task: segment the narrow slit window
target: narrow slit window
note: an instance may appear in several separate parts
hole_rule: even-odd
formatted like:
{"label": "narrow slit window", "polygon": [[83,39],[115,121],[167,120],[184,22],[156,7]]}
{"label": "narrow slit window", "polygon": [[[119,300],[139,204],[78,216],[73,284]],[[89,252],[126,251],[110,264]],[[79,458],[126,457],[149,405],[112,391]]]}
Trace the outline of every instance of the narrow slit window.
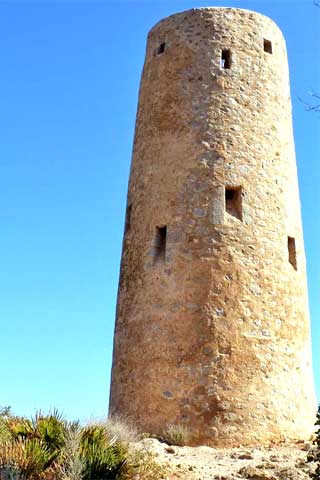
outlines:
{"label": "narrow slit window", "polygon": [[264,51],[270,54],[274,53],[272,51],[272,42],[270,40],[264,39],[263,43],[264,45]]}
{"label": "narrow slit window", "polygon": [[165,261],[166,248],[167,232],[167,226],[158,227],[157,225],[156,230],[154,246],[154,264],[159,263],[164,263]]}
{"label": "narrow slit window", "polygon": [[239,187],[226,187],[225,190],[225,200],[226,212],[230,215],[242,221],[242,187],[238,186]]}
{"label": "narrow slit window", "polygon": [[230,69],[231,67],[232,59],[231,50],[227,49],[223,49],[221,55],[221,60],[220,65],[222,69]]}
{"label": "narrow slit window", "polygon": [[292,265],[295,270],[297,270],[297,264],[296,245],[295,238],[291,237],[288,237],[288,258],[291,265]]}
{"label": "narrow slit window", "polygon": [[159,55],[163,54],[165,50],[166,45],[165,42],[161,42],[156,51],[156,54]]}
{"label": "narrow slit window", "polygon": [[125,225],[125,233],[127,233],[130,229],[131,225],[131,221],[132,203],[128,204],[126,212]]}

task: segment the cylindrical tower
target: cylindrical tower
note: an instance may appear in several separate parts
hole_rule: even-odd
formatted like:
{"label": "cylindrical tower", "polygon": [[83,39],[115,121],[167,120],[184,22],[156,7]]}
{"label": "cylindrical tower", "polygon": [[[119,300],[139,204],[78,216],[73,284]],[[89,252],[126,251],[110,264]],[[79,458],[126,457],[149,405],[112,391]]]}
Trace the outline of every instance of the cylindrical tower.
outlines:
{"label": "cylindrical tower", "polygon": [[158,435],[168,423],[183,424],[191,429],[194,444],[206,443],[221,446],[307,438],[312,431],[316,406],[313,387],[305,261],[293,136],[288,72],[285,41],[277,26],[267,17],[250,11],[230,8],[200,8],[176,14],[159,22],[150,32],[141,84],[128,197],[115,333],[110,406],[110,413],[124,415],[144,430]]}

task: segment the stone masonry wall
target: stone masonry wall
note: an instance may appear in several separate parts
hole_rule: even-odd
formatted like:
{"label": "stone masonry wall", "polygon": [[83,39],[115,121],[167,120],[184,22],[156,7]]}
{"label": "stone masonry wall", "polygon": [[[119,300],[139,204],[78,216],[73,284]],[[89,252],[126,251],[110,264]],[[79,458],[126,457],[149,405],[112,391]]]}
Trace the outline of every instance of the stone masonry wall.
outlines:
{"label": "stone masonry wall", "polygon": [[110,413],[124,415],[139,426],[141,430],[159,434],[168,423],[184,424],[192,430],[194,444],[206,443],[219,446],[262,443],[309,437],[313,427],[315,407],[311,361],[305,261],[292,127],[289,81],[285,42],[279,29],[270,19],[250,11],[227,8],[200,8],[177,14],[162,20],[150,31],[140,91],[132,165],[129,185],[126,223],[119,288],[110,402]]}

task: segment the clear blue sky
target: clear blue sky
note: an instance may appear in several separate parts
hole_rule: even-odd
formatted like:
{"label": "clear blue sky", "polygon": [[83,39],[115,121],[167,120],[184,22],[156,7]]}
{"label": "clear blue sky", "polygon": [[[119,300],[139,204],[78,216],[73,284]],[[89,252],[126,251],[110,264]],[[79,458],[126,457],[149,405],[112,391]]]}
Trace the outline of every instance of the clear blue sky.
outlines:
{"label": "clear blue sky", "polygon": [[33,414],[36,409],[57,406],[70,418],[100,416],[107,412],[115,308],[127,186],[140,75],[143,64],[147,31],[160,19],[172,13],[197,6],[234,6],[255,10],[274,18],[286,37],[289,57],[295,133],[308,268],[309,291],[313,331],[314,365],[320,399],[320,356],[319,352],[320,316],[320,217],[319,213],[320,157],[320,117],[306,111],[296,97],[305,96],[313,88],[320,88],[319,45],[320,10],[314,7],[311,0],[252,0],[213,2],[181,0],[56,2],[30,1],[0,2],[0,136],[0,309],[1,329],[0,364],[0,405],[11,405],[16,414]]}

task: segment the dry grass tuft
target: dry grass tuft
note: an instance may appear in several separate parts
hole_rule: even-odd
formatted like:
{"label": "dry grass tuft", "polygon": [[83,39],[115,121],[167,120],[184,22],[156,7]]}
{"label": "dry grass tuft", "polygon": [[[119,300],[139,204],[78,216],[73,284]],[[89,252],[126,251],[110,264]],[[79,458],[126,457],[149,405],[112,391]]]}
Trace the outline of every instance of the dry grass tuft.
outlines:
{"label": "dry grass tuft", "polygon": [[117,442],[123,443],[125,444],[134,443],[140,440],[140,436],[136,428],[132,424],[128,423],[125,419],[121,417],[116,416],[114,417],[108,417],[103,423],[107,431],[111,438],[115,438]]}
{"label": "dry grass tuft", "polygon": [[170,445],[183,446],[187,445],[190,441],[191,437],[191,432],[186,426],[179,424],[168,424],[165,428],[162,435],[162,440],[166,442],[166,443]]}

